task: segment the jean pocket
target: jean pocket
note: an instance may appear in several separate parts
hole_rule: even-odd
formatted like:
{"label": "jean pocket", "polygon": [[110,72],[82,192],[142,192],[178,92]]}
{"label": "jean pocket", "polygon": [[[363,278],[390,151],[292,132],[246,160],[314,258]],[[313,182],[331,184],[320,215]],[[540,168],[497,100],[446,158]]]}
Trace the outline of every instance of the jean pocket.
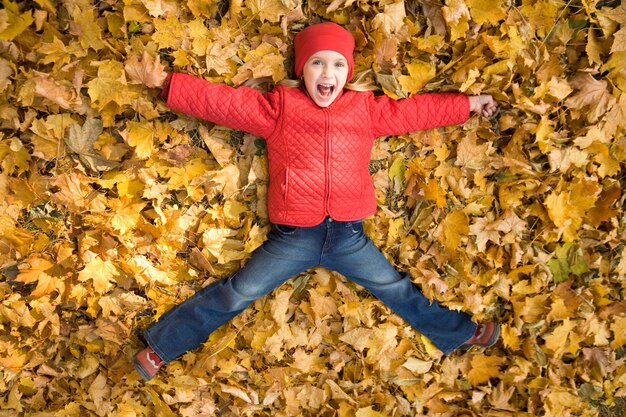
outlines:
{"label": "jean pocket", "polygon": [[346,222],[346,228],[353,234],[357,234],[363,232],[363,224],[362,220],[356,220],[358,221],[354,221]]}
{"label": "jean pocket", "polygon": [[274,224],[273,226],[274,228],[279,234],[284,235],[292,235],[296,232],[298,228],[297,226],[293,226],[280,224]]}

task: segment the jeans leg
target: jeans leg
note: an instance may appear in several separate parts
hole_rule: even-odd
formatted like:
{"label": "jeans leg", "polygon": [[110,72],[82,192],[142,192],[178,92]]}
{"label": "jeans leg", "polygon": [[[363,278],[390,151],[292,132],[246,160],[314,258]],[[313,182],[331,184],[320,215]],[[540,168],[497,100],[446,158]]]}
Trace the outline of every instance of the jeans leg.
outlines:
{"label": "jeans leg", "polygon": [[436,301],[430,302],[410,279],[408,274],[398,272],[364,233],[360,222],[348,222],[342,224],[343,230],[338,230],[335,236],[337,240],[333,246],[333,250],[323,256],[323,266],[338,272],[365,288],[403,318],[413,327],[426,336],[447,356],[469,339],[475,331],[476,327],[468,314],[443,307]]}
{"label": "jeans leg", "polygon": [[307,242],[294,236],[273,230],[268,236],[268,240],[254,252],[243,268],[228,278],[214,283],[204,288],[168,312],[146,329],[144,336],[149,345],[165,362],[169,362],[186,352],[201,345],[214,330],[240,313],[252,302],[264,296],[293,276],[315,265],[317,261],[314,254],[308,254]]}

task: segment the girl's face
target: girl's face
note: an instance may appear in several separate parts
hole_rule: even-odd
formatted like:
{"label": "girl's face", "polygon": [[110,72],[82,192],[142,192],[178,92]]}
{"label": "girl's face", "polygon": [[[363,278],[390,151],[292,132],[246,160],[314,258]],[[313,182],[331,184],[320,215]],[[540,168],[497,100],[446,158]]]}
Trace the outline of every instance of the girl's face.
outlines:
{"label": "girl's face", "polygon": [[337,98],[347,82],[347,77],[349,69],[346,58],[341,54],[335,51],[329,50],[323,50],[317,52],[310,57],[305,64],[303,70],[303,77],[307,92],[315,103],[320,107],[328,107]]}

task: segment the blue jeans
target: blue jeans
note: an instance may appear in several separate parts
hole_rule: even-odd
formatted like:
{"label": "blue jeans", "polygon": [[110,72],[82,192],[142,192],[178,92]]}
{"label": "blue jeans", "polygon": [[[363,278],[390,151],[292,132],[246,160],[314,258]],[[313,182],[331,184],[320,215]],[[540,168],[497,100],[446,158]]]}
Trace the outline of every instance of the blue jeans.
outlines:
{"label": "blue jeans", "polygon": [[244,267],[230,277],[207,286],[168,312],[146,329],[144,336],[150,347],[167,363],[205,342],[209,334],[244,310],[252,302],[266,295],[292,277],[312,267],[319,266],[336,271],[365,288],[403,318],[414,328],[426,336],[446,355],[458,348],[472,336],[477,326],[466,313],[450,310],[435,301],[431,303],[411,281],[408,275],[397,271],[364,233],[361,221],[341,222],[328,218],[319,225],[312,227],[299,227],[275,225],[263,245],[255,251]]}

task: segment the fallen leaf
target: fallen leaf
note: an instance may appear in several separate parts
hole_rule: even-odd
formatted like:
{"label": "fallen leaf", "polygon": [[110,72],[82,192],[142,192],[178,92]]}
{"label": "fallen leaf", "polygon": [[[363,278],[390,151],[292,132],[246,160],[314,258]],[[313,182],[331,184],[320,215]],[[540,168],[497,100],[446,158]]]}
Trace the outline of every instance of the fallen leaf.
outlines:
{"label": "fallen leaf", "polygon": [[165,66],[161,65],[159,56],[157,55],[156,59],[149,55],[145,50],[140,61],[136,54],[126,60],[124,68],[132,83],[139,83],[149,87],[160,87],[167,77],[167,73],[165,70]]}
{"label": "fallen leaf", "polygon": [[505,359],[501,357],[488,356],[484,355],[473,356],[471,363],[471,368],[467,376],[469,381],[473,386],[477,386],[483,384],[496,377],[500,374],[500,367],[506,363]]}

